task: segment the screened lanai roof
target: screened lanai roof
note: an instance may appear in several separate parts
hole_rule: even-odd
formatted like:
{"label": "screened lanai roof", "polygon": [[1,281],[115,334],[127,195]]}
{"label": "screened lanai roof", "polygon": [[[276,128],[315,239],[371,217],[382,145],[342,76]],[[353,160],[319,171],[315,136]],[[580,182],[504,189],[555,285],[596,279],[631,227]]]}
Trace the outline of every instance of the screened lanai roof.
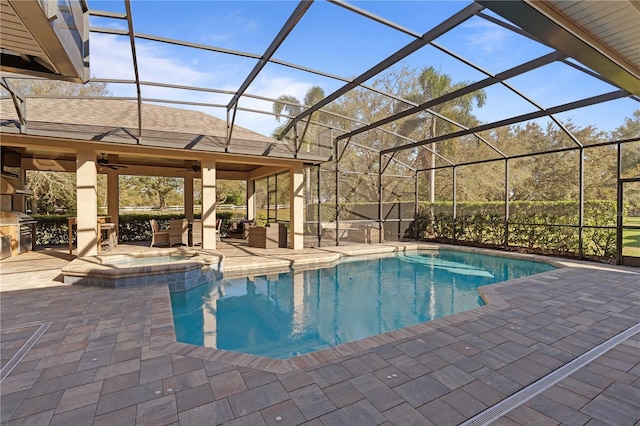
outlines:
{"label": "screened lanai roof", "polygon": [[[218,144],[216,149],[261,155],[292,157],[315,163],[330,158],[329,147],[334,139],[392,157],[415,170],[425,166],[415,150],[434,151],[434,144],[443,141],[467,150],[473,145],[479,159],[507,158],[523,154],[517,147],[495,147],[493,133],[513,124],[552,126],[561,134],[561,147],[580,146],[584,143],[573,131],[573,124],[611,132],[640,107],[640,9],[637,2],[622,0],[610,2],[532,1],[365,2],[321,1],[283,2],[105,2],[86,0],[89,29],[89,52],[83,51],[90,68],[90,81],[107,84],[112,96],[137,108],[127,107],[126,134],[117,142],[164,146],[170,138],[159,137],[157,131],[174,132],[175,147],[192,138],[217,135],[215,143],[185,146],[195,151]],[[17,75],[3,73],[4,94],[13,92],[15,104],[28,106],[14,118],[23,124],[11,131],[32,132],[56,121],[31,117],[43,102],[55,103],[62,112],[71,100],[24,97],[12,82]],[[200,111],[224,121],[194,118],[204,129],[188,126],[189,118],[161,130],[150,126],[158,104]],[[7,54],[39,64],[28,71],[43,76],[42,66],[57,74],[55,53],[39,60],[37,50],[21,53],[19,45],[8,46],[3,24],[3,71],[17,71],[5,68]],[[446,91],[407,78],[429,67],[451,79]],[[56,129],[75,139],[94,132],[94,116],[84,113],[84,122]],[[481,92],[484,106],[474,103],[471,113],[475,120],[461,119],[456,112],[460,102]],[[437,152],[439,166],[462,162],[454,153]],[[265,150],[265,135],[282,139],[282,143]],[[427,120],[440,127],[436,135],[424,127]],[[2,0],[3,11],[21,2]],[[224,132],[208,130],[224,122]],[[242,128],[252,129],[255,137],[247,137]],[[306,97],[316,85],[323,90]],[[85,99],[75,96],[76,105]],[[114,138],[119,131],[107,131]],[[25,30],[34,32],[26,21]]]}

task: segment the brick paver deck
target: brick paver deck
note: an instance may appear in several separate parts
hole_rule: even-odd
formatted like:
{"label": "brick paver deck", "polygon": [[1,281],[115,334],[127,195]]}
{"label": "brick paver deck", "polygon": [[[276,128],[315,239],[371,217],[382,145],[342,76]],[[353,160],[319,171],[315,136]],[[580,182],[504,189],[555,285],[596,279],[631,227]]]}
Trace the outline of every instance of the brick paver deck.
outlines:
{"label": "brick paver deck", "polygon": [[[0,389],[1,420],[3,424],[100,425],[150,424],[154,425],[273,424],[444,425],[464,422],[640,321],[640,270],[566,261],[565,268],[482,288],[489,305],[375,338],[285,362],[270,362],[243,355],[175,343],[167,288],[108,289],[63,285],[58,272],[71,258],[55,250],[43,250],[0,261],[2,366],[44,321],[52,324],[4,380]],[[633,425],[640,421],[640,334],[635,335],[502,417],[495,424],[602,424]],[[229,252],[228,261],[244,262],[247,253]],[[298,256],[313,256],[314,251],[306,251]]]}

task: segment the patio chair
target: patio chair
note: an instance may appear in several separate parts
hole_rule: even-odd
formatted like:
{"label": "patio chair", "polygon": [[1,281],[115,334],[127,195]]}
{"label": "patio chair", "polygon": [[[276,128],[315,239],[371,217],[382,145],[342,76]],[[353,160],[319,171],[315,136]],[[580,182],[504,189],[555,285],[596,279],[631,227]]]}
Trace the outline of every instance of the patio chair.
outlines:
{"label": "patio chair", "polygon": [[98,251],[109,251],[114,249],[117,245],[116,223],[98,223],[99,231]]}
{"label": "patio chair", "polygon": [[188,246],[188,219],[170,219],[169,234],[169,245],[173,246],[177,244]]}
{"label": "patio chair", "polygon": [[200,220],[194,220],[192,226],[192,245],[194,246],[198,245],[202,246],[202,221]]}
{"label": "patio chair", "polygon": [[252,226],[248,228],[248,246],[267,249],[287,247],[287,233],[285,225],[281,223],[272,223],[263,227],[259,226]]}
{"label": "patio chair", "polygon": [[158,245],[170,245],[169,234],[169,230],[160,230],[158,223],[155,219],[150,219],[150,223],[152,231],[152,238],[151,247]]}
{"label": "patio chair", "polygon": [[221,242],[221,231],[222,219],[217,219],[216,222],[216,238],[217,242]]}
{"label": "patio chair", "polygon": [[248,239],[249,237],[249,228],[252,227],[256,226],[256,224],[255,220],[251,220],[246,219],[242,220],[241,220],[239,224],[239,228],[241,228],[242,232],[242,238],[244,239]]}

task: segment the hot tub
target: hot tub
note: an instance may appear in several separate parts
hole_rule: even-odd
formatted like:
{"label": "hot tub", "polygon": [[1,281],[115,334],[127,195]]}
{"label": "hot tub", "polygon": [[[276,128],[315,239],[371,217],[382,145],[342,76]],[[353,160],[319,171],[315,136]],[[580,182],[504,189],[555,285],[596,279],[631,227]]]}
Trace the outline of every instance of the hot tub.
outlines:
{"label": "hot tub", "polygon": [[178,291],[185,291],[219,278],[222,272],[222,256],[209,253],[202,253],[195,250],[181,249],[165,249],[141,253],[89,256],[76,259],[61,269],[65,283],[116,288],[136,287],[163,284],[167,284],[171,292]]}

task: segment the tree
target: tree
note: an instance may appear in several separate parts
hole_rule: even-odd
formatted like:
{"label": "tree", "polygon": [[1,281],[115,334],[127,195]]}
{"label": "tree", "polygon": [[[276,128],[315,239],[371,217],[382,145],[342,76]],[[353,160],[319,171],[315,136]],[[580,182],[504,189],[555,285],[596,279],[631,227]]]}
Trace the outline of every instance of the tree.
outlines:
{"label": "tree", "polygon": [[[417,71],[402,65],[378,76],[371,83],[375,90],[360,88],[349,91],[331,104],[331,111],[337,115],[324,114],[325,123],[335,129],[343,129],[348,131],[369,123],[375,122],[408,107],[408,103],[399,101],[397,97],[403,97],[412,92],[418,90],[417,81]],[[341,140],[337,145],[338,151],[337,155],[340,159],[339,170],[346,172],[355,172],[358,174],[340,173],[340,197],[339,204],[345,204],[367,202],[378,202],[378,190],[379,150],[395,146],[406,141],[395,136],[393,132],[398,130],[398,123],[394,122],[384,126],[384,130],[374,130],[362,133],[349,140]],[[413,179],[383,179],[382,201],[397,201],[398,195],[414,191]],[[383,169],[386,174],[405,175],[409,176],[413,173],[401,163],[411,164],[413,161],[408,150],[395,153],[392,160],[387,157],[383,158]],[[328,196],[335,194],[335,179],[321,179],[321,187]],[[397,96],[387,96],[382,93],[391,93]],[[332,165],[324,169],[333,169]]]}
{"label": "tree", "polygon": [[[502,201],[507,190],[511,200],[556,200],[579,199],[579,150],[563,151],[578,146],[562,128],[549,120],[536,120],[482,132],[482,137],[498,149],[512,157],[509,161],[509,189],[504,187],[504,160],[455,168],[457,200]],[[483,107],[486,101],[486,92],[476,91],[435,106],[428,111],[423,111],[339,142],[340,162],[338,166],[341,172],[356,172],[360,174],[339,173],[340,199],[337,203],[377,201],[378,187],[379,150],[406,144],[407,140],[395,136],[394,132],[415,140],[424,140],[458,131],[460,127],[437,116],[442,115],[466,127],[474,127],[481,123],[473,114],[475,108]],[[359,88],[349,91],[325,108],[338,115],[320,114],[316,120],[334,129],[350,130],[410,108],[409,104],[398,99],[403,98],[420,104],[466,87],[467,82],[454,82],[450,76],[440,73],[433,67],[414,69],[402,66],[379,75],[370,83],[376,90]],[[614,139],[631,139],[622,145],[623,173],[626,177],[640,176],[640,141],[633,142],[640,136],[640,110],[609,135],[592,126],[580,127],[568,120],[561,125],[585,147],[585,198],[590,199],[612,199],[615,194],[615,165],[616,145],[590,149],[591,145]],[[393,157],[396,162],[383,158],[384,174],[409,176],[413,173],[403,163],[418,169],[442,165],[444,161],[437,159],[439,154],[457,164],[478,160],[502,157],[474,135],[439,142],[430,146],[396,151]],[[452,195],[452,168],[437,172],[433,171],[423,183],[428,184],[431,202],[441,199],[449,200]],[[413,180],[387,178],[383,176],[383,203],[413,191]],[[335,179],[320,179],[320,200],[330,200],[335,192]],[[523,154],[544,152],[557,149],[558,153],[519,157]],[[333,172],[333,164],[327,163],[322,166],[326,176]],[[275,112],[286,111],[285,104],[273,107]],[[393,93],[397,98],[386,96],[380,93]],[[301,111],[294,108],[289,111],[295,115]],[[353,121],[339,115],[357,118]],[[281,99],[296,100],[285,95]]]}
{"label": "tree", "polygon": [[26,96],[32,95],[63,96],[111,96],[112,94],[108,87],[107,83],[91,82],[84,84],[80,84],[56,80],[32,79],[12,79],[11,82]]}
{"label": "tree", "polygon": [[640,109],[633,111],[632,117],[627,117],[622,125],[617,128],[613,133],[613,137],[619,140],[636,138],[640,138]]}
{"label": "tree", "polygon": [[217,180],[216,185],[216,194],[223,195],[225,198],[224,203],[235,205],[244,205],[246,198],[246,185],[245,181],[233,180]]}
{"label": "tree", "polygon": [[26,184],[33,192],[31,203],[33,212],[43,214],[51,214],[63,211],[68,213],[72,213],[76,211],[76,180],[75,173],[63,172],[46,172],[29,170],[26,174]]}
{"label": "tree", "polygon": [[[449,76],[437,73],[433,67],[426,67],[420,71],[402,65],[377,76],[371,84],[376,90],[357,88],[346,93],[338,99],[312,115],[312,121],[323,123],[334,129],[352,130],[364,123],[372,123],[410,107],[410,103],[403,102],[400,98],[419,103],[436,98],[464,86],[466,83],[453,83]],[[407,143],[406,139],[398,138],[394,132],[419,140],[450,132],[454,126],[424,111],[410,117],[392,122],[380,129],[363,133],[350,140],[339,143],[336,155],[340,157],[339,170],[356,172],[360,174],[344,174],[340,175],[341,195],[339,203],[364,202],[373,202],[378,200],[378,188],[377,173],[379,169],[379,150]],[[483,106],[485,98],[484,92],[480,91],[436,107],[436,111],[468,126],[478,122],[471,113],[474,106]],[[394,153],[393,160],[384,157],[384,173],[411,176],[412,170],[404,164],[417,166],[418,157],[411,149]],[[413,193],[413,179],[383,179],[383,201],[395,201],[404,194]],[[274,102],[274,113],[279,114],[286,110],[293,115],[300,113],[299,103],[295,97],[284,95],[278,98],[284,102]],[[324,92],[319,88],[313,87],[305,97],[305,104],[311,105],[324,97]],[[335,193],[335,180],[321,180],[322,192]],[[328,130],[311,124],[307,133],[317,137]],[[396,96],[387,96],[382,93],[391,93]],[[282,131],[282,126],[276,132]]]}
{"label": "tree", "polygon": [[[273,105],[273,111],[276,117],[279,122],[284,112],[289,116],[296,116],[309,107],[317,103],[325,97],[325,91],[319,86],[315,85],[308,89],[302,101],[292,95],[281,95]],[[310,141],[315,140],[320,130],[314,125],[307,126],[306,134],[298,136],[303,138],[302,145],[308,149],[312,145]],[[289,122],[287,122],[277,127],[272,133],[272,137],[278,139],[282,139],[282,132]],[[318,120],[322,113],[316,111],[309,116],[306,120],[314,121]]]}
{"label": "tree", "polygon": [[[449,75],[439,73],[432,65],[422,69],[418,77],[419,91],[409,94],[408,99],[421,103],[436,99],[465,87],[470,83],[466,82],[453,83]],[[472,114],[474,106],[482,107],[486,99],[486,94],[482,89],[456,98],[450,101],[434,106],[431,110],[461,124],[469,126],[476,124],[477,120]],[[432,114],[427,111],[423,111],[402,123],[402,133],[413,133],[419,135],[421,139],[430,139],[459,129],[459,127]],[[431,169],[429,173],[429,191],[431,204],[435,201],[435,190],[436,143],[428,144],[428,150],[424,153],[426,162]]]}
{"label": "tree", "polygon": [[[640,178],[640,110],[635,110],[632,117],[626,118],[624,124],[617,128],[613,133],[614,138],[618,140],[635,139],[635,142],[628,142],[621,145],[621,169],[623,178]],[[633,192],[626,188],[624,192],[624,197],[631,214],[638,215],[640,211],[640,191]]]}
{"label": "tree", "polygon": [[167,208],[167,200],[170,194],[183,190],[183,179],[175,177],[143,176],[127,176],[122,179],[122,185],[137,192],[145,196],[152,196],[154,204],[162,210]]}
{"label": "tree", "polygon": [[281,95],[273,105],[273,111],[276,116],[276,118],[279,122],[283,112],[291,116],[295,116],[299,114],[309,107],[326,97],[324,91],[320,86],[315,85],[308,89],[302,102],[292,95]]}
{"label": "tree", "polygon": [[[632,177],[640,177],[640,141],[624,143],[622,146],[622,165],[623,177],[629,178]],[[640,138],[640,109],[633,112],[633,116],[625,118],[625,122],[614,131],[612,135],[615,140],[638,139]]]}

